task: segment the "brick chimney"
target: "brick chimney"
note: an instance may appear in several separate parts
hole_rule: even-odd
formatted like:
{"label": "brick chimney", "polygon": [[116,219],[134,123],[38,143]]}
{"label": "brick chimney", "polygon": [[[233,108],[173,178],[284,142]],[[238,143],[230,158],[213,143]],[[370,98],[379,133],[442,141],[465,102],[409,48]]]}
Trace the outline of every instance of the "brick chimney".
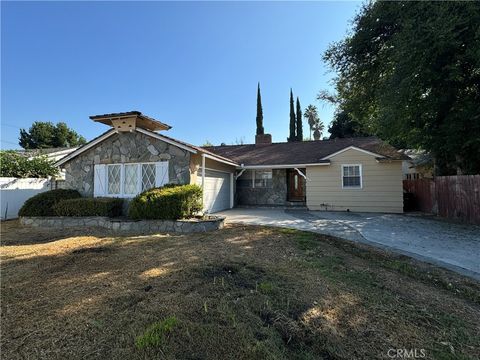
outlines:
{"label": "brick chimney", "polygon": [[261,134],[255,136],[255,145],[257,146],[261,146],[268,145],[272,144],[272,138],[271,134]]}

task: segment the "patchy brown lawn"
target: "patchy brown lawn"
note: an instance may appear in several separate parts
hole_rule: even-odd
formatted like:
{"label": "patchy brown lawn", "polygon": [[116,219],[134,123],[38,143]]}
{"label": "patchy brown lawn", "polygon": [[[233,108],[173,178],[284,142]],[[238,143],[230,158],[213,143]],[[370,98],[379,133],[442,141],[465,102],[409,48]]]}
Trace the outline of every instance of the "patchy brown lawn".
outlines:
{"label": "patchy brown lawn", "polygon": [[480,285],[473,280],[412,260],[334,238],[302,232],[261,227],[231,226],[216,232],[186,235],[150,235],[118,237],[96,229],[54,230],[21,227],[16,221],[2,222],[1,271],[1,341],[2,359],[265,359],[362,359],[387,358],[388,349],[425,350],[427,358],[442,359],[480,358]]}

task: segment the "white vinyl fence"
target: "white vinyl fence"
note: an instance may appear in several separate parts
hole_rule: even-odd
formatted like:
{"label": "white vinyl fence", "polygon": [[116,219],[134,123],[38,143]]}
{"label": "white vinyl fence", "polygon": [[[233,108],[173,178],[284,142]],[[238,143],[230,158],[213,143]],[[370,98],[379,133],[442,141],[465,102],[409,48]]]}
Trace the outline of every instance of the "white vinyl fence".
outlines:
{"label": "white vinyl fence", "polygon": [[18,212],[26,200],[35,195],[52,189],[52,183],[50,179],[34,178],[14,178],[0,177],[0,201],[1,205],[0,214],[2,220],[16,218],[18,217]]}

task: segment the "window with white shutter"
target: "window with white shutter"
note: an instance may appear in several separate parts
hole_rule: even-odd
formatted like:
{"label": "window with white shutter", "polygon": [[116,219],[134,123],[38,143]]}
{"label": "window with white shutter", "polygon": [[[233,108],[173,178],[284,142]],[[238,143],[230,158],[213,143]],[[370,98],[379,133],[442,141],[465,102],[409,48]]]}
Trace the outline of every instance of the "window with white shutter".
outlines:
{"label": "window with white shutter", "polygon": [[94,197],[102,197],[106,195],[106,165],[102,164],[96,164],[98,165],[94,165]]}
{"label": "window with white shutter", "polygon": [[94,165],[94,196],[99,197],[103,196],[118,197],[133,197],[143,191],[156,187],[160,187],[168,183],[168,161],[148,163],[134,163],[99,165]]}
{"label": "window with white shutter", "polygon": [[168,164],[169,166],[168,161],[162,161],[156,163],[156,172],[155,185],[156,187],[160,187],[168,183],[169,181]]}

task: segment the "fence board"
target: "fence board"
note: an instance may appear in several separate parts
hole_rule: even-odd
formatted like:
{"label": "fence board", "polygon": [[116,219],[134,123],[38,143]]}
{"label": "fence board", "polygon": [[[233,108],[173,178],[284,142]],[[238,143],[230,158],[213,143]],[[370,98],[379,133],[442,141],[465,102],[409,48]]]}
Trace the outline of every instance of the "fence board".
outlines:
{"label": "fence board", "polygon": [[480,175],[461,175],[457,176],[443,176],[433,179],[403,180],[404,191],[413,193],[418,210],[439,215],[444,217],[461,220],[472,223],[480,223]]}
{"label": "fence board", "polygon": [[434,199],[433,192],[434,194],[435,185],[431,179],[419,179],[415,180],[404,180],[403,183],[404,190],[407,192],[413,193],[415,197],[415,201],[417,209],[423,212],[429,213],[433,213],[434,203]]}

